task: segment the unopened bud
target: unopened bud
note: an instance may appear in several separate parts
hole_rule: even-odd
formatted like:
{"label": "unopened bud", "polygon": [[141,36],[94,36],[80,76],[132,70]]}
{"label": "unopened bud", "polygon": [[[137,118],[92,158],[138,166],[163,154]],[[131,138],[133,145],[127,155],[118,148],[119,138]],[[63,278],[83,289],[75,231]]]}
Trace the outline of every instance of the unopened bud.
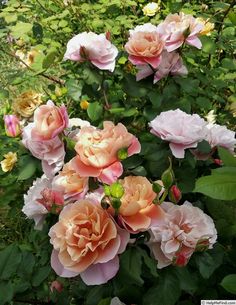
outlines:
{"label": "unopened bud", "polygon": [[164,171],[161,177],[161,179],[164,185],[164,188],[167,189],[173,184],[174,180],[174,175],[173,171],[170,167],[165,171]]}
{"label": "unopened bud", "polygon": [[224,162],[220,159],[214,159],[214,163],[217,165],[221,166],[223,163]]}
{"label": "unopened bud", "polygon": [[103,188],[104,188],[104,192],[106,196],[110,196],[111,194],[110,190],[110,186],[108,185],[104,185]]}
{"label": "unopened bud", "polygon": [[117,198],[118,198],[118,199],[122,197],[124,193],[124,189],[122,185],[118,182],[113,183],[110,187],[110,193],[112,197]]}
{"label": "unopened bud", "polygon": [[175,185],[173,185],[170,189],[168,195],[168,196],[170,200],[171,201],[176,204],[181,200],[182,196],[180,189]]}
{"label": "unopened bud", "polygon": [[112,206],[115,210],[117,213],[121,205],[121,202],[119,198],[113,198],[112,201]]}
{"label": "unopened bud", "polygon": [[117,155],[118,159],[122,161],[123,160],[125,160],[128,156],[128,149],[126,148],[122,148],[118,151]]}
{"label": "unopened bud", "polygon": [[86,110],[87,110],[89,106],[89,102],[86,100],[82,100],[80,103],[80,105],[81,109]]}
{"label": "unopened bud", "polygon": [[12,137],[16,137],[21,133],[20,122],[16,115],[5,115],[4,117],[5,127],[5,131],[7,136]]}
{"label": "unopened bud", "polygon": [[162,185],[161,187],[161,185],[157,183],[153,183],[152,188],[154,192],[158,194],[162,191],[163,187]]}

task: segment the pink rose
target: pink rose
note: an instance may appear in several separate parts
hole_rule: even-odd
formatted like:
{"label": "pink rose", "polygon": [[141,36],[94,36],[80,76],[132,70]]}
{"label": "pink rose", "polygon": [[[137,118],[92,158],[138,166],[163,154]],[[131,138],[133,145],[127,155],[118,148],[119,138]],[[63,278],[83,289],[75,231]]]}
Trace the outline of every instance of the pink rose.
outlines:
{"label": "pink rose", "polygon": [[212,219],[199,208],[192,206],[192,204],[186,201],[183,205],[179,206],[169,202],[164,202],[161,206],[166,213],[163,222],[156,226],[151,228],[150,231],[151,238],[148,244],[155,258],[157,259],[158,263],[157,267],[160,269],[173,263],[180,266],[186,265],[189,259],[195,250],[198,250],[198,247],[204,244],[204,248],[212,248],[217,238],[217,233]]}
{"label": "pink rose", "polygon": [[59,221],[50,229],[49,236],[51,237],[50,241],[54,248],[51,259],[51,263],[52,267],[59,276],[64,277],[72,277],[80,275],[83,281],[88,285],[99,285],[105,283],[117,274],[119,267],[119,260],[118,255],[124,251],[129,240],[129,235],[126,231],[119,228],[107,212],[100,205],[100,203],[95,203],[87,199],[88,200],[81,200],[73,204],[69,204],[60,212]]}
{"label": "pink rose", "polygon": [[62,171],[52,180],[53,189],[59,191],[64,194],[64,199],[68,202],[74,201],[79,199],[84,198],[84,197],[88,190],[88,178],[83,177],[83,179],[72,165],[71,161],[67,163],[63,167]]}
{"label": "pink rose", "polygon": [[200,33],[204,26],[195,18],[191,15],[187,15],[182,12],[178,14],[172,14],[168,15],[164,21],[157,26],[157,30],[165,41],[166,42],[165,47],[168,52],[171,52],[180,47],[184,43],[194,46],[200,50],[202,45],[198,36],[200,36]]}
{"label": "pink rose", "polygon": [[84,32],[77,35],[70,40],[67,45],[67,49],[63,59],[69,59],[69,60],[82,62],[88,60],[95,66],[102,70],[108,70],[113,72],[115,68],[115,60],[118,54],[117,48],[107,39],[105,34],[96,34],[92,32]]}
{"label": "pink rose", "polygon": [[209,124],[208,123],[207,128],[208,131],[206,140],[208,141],[212,148],[218,146],[219,146],[223,147],[227,149],[231,152],[234,153],[235,145],[236,145],[235,132],[230,130],[225,127],[227,126],[221,126],[217,124]]}
{"label": "pink rose", "polygon": [[59,212],[64,203],[63,197],[61,193],[52,190],[51,180],[44,175],[40,178],[37,178],[33,183],[33,185],[28,191],[26,195],[24,195],[24,205],[22,211],[29,219],[33,219],[35,222],[35,229],[42,229],[43,223],[46,216],[51,210],[55,206],[58,212]]}
{"label": "pink rose", "polygon": [[34,126],[32,130],[32,135],[35,140],[50,140],[54,138],[65,129],[68,125],[69,118],[68,117],[67,111],[65,106],[63,105],[59,107],[55,106],[53,102],[52,101],[48,101],[46,105],[42,105],[37,108],[34,113]]}
{"label": "pink rose", "polygon": [[129,31],[130,37],[134,34],[138,32],[157,32],[157,26],[154,25],[150,23],[144,23],[146,24],[136,26],[134,29],[130,30]]}
{"label": "pink rose", "polygon": [[196,114],[191,115],[184,112],[179,109],[163,112],[148,124],[151,128],[151,133],[159,137],[163,140],[170,142],[169,145],[173,155],[177,158],[184,158],[185,153],[185,149],[189,148],[193,148],[197,147],[198,142],[200,142],[206,138],[206,132],[207,134],[206,126],[206,122]]}
{"label": "pink rose", "polygon": [[65,151],[63,143],[58,136],[50,140],[35,140],[35,139],[32,133],[33,128],[35,128],[34,123],[30,123],[23,129],[22,138],[22,142],[25,147],[30,150],[31,154],[38,159],[42,160],[42,167],[45,174],[49,177],[51,177],[60,170],[64,163]]}
{"label": "pink rose", "polygon": [[169,74],[174,75],[187,75],[188,71],[186,67],[183,64],[182,58],[180,56],[177,52],[173,52],[169,53],[168,52],[164,50],[161,55],[161,61],[158,67],[157,68],[156,72],[147,65],[138,65],[137,67],[139,71],[136,77],[137,81],[138,81],[154,73],[154,83],[158,82],[161,79],[169,75]]}
{"label": "pink rose", "polygon": [[118,217],[119,221],[129,232],[134,233],[145,231],[151,226],[154,226],[160,222],[163,216],[162,210],[159,206],[154,204],[153,202],[157,195],[152,189],[152,185],[147,178],[139,176],[128,176],[118,182],[124,187],[124,194],[121,198],[121,205],[119,209]]}
{"label": "pink rose", "polygon": [[17,116],[15,115],[4,115],[4,119],[6,135],[10,137],[17,137],[21,132],[20,122]]}
{"label": "pink rose", "polygon": [[127,131],[126,127],[120,123],[115,126],[111,121],[103,121],[104,128],[101,130],[91,126],[89,127],[82,127],[78,135],[78,139],[75,148],[77,155],[73,160],[73,165],[80,174],[81,177],[96,177],[101,181],[108,184],[113,183],[122,174],[123,170],[122,165],[118,157],[118,153],[120,149],[127,149],[127,155],[130,156],[140,152],[141,146],[136,137]]}
{"label": "pink rose", "polygon": [[149,64],[153,68],[157,68],[160,63],[161,59],[161,53],[164,47],[165,43],[160,37],[158,33],[153,31],[149,32],[144,32],[134,32],[130,37],[128,41],[125,46],[125,49],[129,55],[129,60],[135,65],[144,65]]}

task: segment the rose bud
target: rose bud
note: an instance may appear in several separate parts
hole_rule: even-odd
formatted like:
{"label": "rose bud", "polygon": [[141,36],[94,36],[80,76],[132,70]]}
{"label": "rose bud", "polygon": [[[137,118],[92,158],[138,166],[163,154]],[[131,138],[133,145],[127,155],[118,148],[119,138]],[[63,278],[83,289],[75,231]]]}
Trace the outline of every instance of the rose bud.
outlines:
{"label": "rose bud", "polygon": [[176,204],[181,200],[182,196],[180,189],[175,185],[174,185],[170,188],[168,196],[171,201]]}
{"label": "rose bud", "polygon": [[17,116],[15,115],[5,115],[4,117],[5,127],[6,135],[10,137],[16,137],[21,133],[20,122]]}
{"label": "rose bud", "polygon": [[63,289],[63,284],[56,280],[52,282],[50,286],[50,289],[52,293],[56,290],[57,292],[61,293]]}

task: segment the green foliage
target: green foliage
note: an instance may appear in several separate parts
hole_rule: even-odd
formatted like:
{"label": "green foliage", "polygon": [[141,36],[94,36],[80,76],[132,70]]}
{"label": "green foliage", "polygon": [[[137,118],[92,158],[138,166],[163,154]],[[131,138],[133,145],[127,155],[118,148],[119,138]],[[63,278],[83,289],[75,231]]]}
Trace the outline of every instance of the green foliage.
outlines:
{"label": "green foliage", "polygon": [[[103,285],[88,287],[77,277],[71,280],[60,280],[63,284],[63,293],[50,292],[50,283],[58,279],[50,267],[50,259],[51,249],[48,236],[49,227],[57,221],[55,215],[49,215],[42,231],[35,231],[33,222],[26,220],[21,211],[23,204],[23,197],[35,178],[42,175],[41,162],[32,157],[21,144],[19,139],[10,139],[5,136],[2,114],[15,111],[11,107],[13,101],[23,92],[33,90],[42,94],[43,101],[51,99],[57,104],[65,103],[71,116],[90,121],[92,125],[101,127],[104,120],[111,120],[115,123],[121,122],[140,139],[141,153],[121,161],[126,175],[135,175],[146,176],[153,182],[159,179],[169,164],[168,157],[172,156],[168,144],[150,134],[148,124],[159,112],[179,108],[188,113],[197,113],[204,118],[211,109],[217,114],[216,122],[235,131],[235,113],[236,93],[235,88],[236,66],[234,58],[236,46],[235,39],[236,16],[231,1],[178,1],[164,0],[160,2],[161,10],[153,17],[144,16],[142,9],[147,2],[143,0],[101,0],[97,1],[73,0],[64,1],[56,0],[9,0],[7,5],[0,4],[0,106],[0,162],[8,151],[17,152],[18,161],[11,172],[6,173],[0,170],[0,304],[27,304],[30,299],[35,302],[62,305],[84,304],[89,305],[109,305],[112,297],[117,296],[126,304],[151,305],[189,305],[198,304],[203,298],[230,299],[235,292],[236,220],[236,158],[224,148],[218,148],[218,152],[213,152],[206,141],[200,142],[197,148],[202,154],[213,153],[207,161],[197,161],[190,151],[186,151],[185,159],[181,160],[172,159],[173,176],[171,182],[177,184],[183,195],[181,203],[187,200],[200,207],[214,219],[218,233],[218,245],[208,252],[194,254],[187,267],[168,267],[162,270],[156,268],[157,263],[150,255],[149,249],[142,244],[150,237],[141,233],[132,237],[133,242],[124,253],[120,255],[120,271],[114,279]],[[136,83],[135,77],[136,71],[129,62],[123,47],[127,41],[128,31],[138,25],[149,22],[157,24],[170,13],[182,11],[207,19],[215,23],[215,29],[210,36],[201,36],[203,47],[199,50],[186,46],[180,51],[189,73],[186,77],[167,77],[154,85],[149,78]],[[97,33],[110,32],[112,43],[118,47],[119,53],[114,73],[103,73],[87,62],[77,63],[63,60],[67,42],[75,35],[84,31],[93,31]],[[69,153],[73,153],[75,143],[67,137],[65,140]],[[211,160],[217,157],[223,161],[223,167],[218,168]],[[89,104],[87,110],[80,106],[81,100],[87,100]],[[20,51],[24,56],[25,66],[19,58]],[[35,56],[27,57],[32,51],[37,51]]]}

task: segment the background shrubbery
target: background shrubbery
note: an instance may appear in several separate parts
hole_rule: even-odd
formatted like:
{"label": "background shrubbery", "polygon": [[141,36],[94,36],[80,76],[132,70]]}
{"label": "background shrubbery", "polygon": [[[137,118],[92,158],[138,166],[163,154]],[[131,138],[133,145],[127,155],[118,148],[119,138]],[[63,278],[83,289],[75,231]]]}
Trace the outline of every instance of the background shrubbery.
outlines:
{"label": "background shrubbery", "polygon": [[[193,193],[196,179],[203,175],[210,175],[210,170],[218,166],[212,161],[198,161],[188,152],[184,160],[172,162],[178,185],[186,199],[203,209],[214,219],[219,234],[218,243],[213,250],[194,255],[188,266],[183,268],[171,267],[157,272],[155,262],[147,256],[143,249],[135,250],[132,247],[121,256],[121,268],[117,277],[105,285],[87,288],[80,280],[74,279],[64,282],[64,289],[60,296],[55,292],[51,293],[49,287],[51,282],[57,278],[51,270],[50,261],[51,248],[47,235],[49,226],[54,220],[49,217],[49,224],[41,231],[35,231],[31,222],[26,220],[22,213],[23,195],[41,171],[40,162],[31,156],[17,139],[10,139],[4,135],[3,113],[12,113],[11,106],[15,99],[24,92],[33,90],[41,94],[44,101],[50,100],[67,105],[71,117],[78,117],[91,121],[93,125],[100,126],[105,119],[123,123],[130,131],[138,136],[142,145],[142,152],[124,161],[124,168],[132,174],[147,176],[154,180],[158,179],[169,164],[168,158],[171,154],[167,144],[162,143],[150,133],[147,125],[159,112],[179,108],[188,113],[197,113],[204,118],[213,109],[218,124],[224,125],[235,131],[236,103],[235,81],[236,73],[236,64],[233,59],[236,47],[235,33],[236,17],[234,10],[235,1],[160,1],[160,11],[153,17],[144,16],[142,11],[145,1],[115,0],[85,1],[77,0],[25,0],[21,1],[9,0],[7,6],[0,3],[0,115],[0,157],[9,151],[17,152],[19,161],[13,171],[9,173],[0,172],[0,248],[5,250],[0,251],[0,304],[23,304],[25,299],[25,304],[71,304],[102,305],[109,304],[109,296],[119,296],[126,304],[134,303],[148,305],[186,305],[199,304],[200,299],[234,299],[236,280],[225,285],[226,291],[222,286],[222,280],[226,275],[236,273],[236,221],[236,208],[235,201],[222,201]],[[183,59],[189,71],[188,77],[168,77],[153,85],[150,78],[136,83],[135,77],[136,71],[129,62],[123,48],[128,38],[128,30],[137,25],[150,22],[157,24],[169,14],[181,11],[208,19],[215,24],[215,29],[210,36],[202,36],[203,49],[199,50],[185,46],[182,52]],[[68,40],[74,35],[84,31],[93,31],[97,33],[110,32],[112,41],[120,50],[115,73],[106,73],[98,70],[87,63],[79,64],[62,60]],[[235,166],[235,162],[224,156],[223,151],[221,156],[227,166]],[[203,144],[200,148],[204,153],[209,147]],[[227,197],[227,187],[223,199],[233,199]]]}

